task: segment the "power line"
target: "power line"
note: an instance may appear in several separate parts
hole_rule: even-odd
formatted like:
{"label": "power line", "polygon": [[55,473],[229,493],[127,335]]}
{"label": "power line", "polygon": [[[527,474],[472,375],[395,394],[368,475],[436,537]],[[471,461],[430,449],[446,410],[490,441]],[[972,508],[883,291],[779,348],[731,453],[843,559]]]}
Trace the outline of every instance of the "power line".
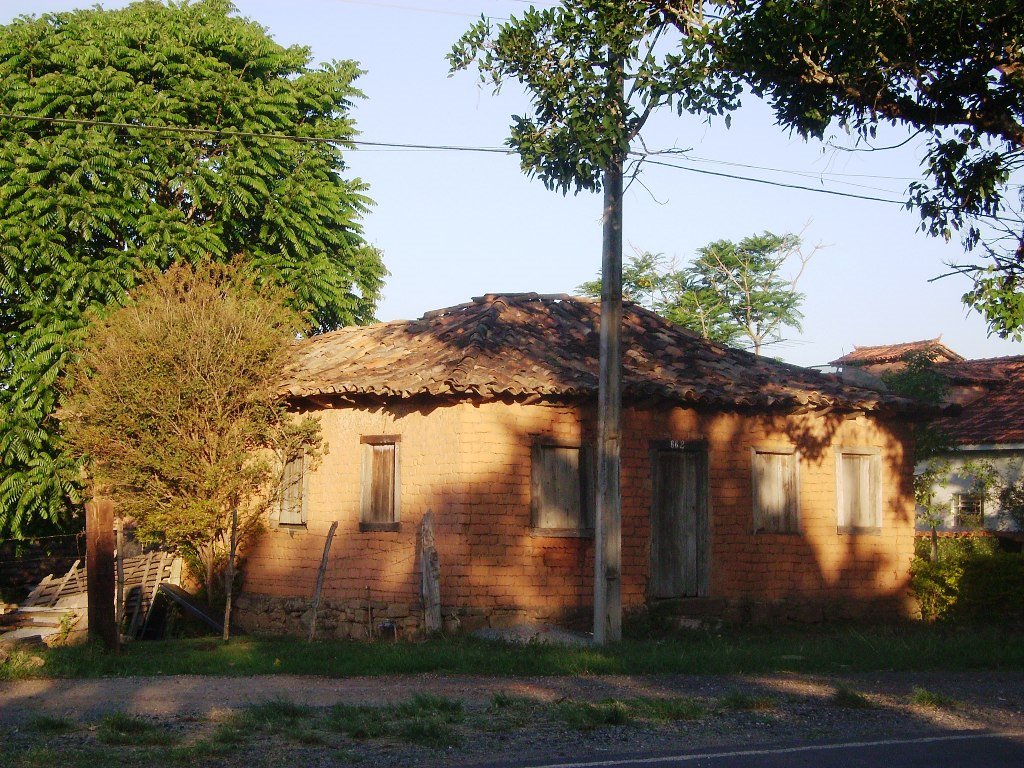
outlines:
{"label": "power line", "polygon": [[488,19],[501,20],[508,20],[504,17],[490,16],[489,14],[471,13],[469,12],[419,6],[414,6],[388,2],[378,2],[374,0],[336,0],[334,1],[389,10],[396,10],[421,13],[471,18],[478,18],[482,15],[486,15]]}
{"label": "power line", "polygon": [[705,175],[747,181],[772,186],[856,199],[893,204],[904,206],[906,201],[888,199],[871,196],[807,186],[720,172],[678,165],[646,158],[644,162],[659,166]]}
{"label": "power line", "polygon": [[[209,129],[190,126],[157,126],[144,123],[129,123],[81,118],[55,118],[14,113],[0,112],[0,118],[41,122],[53,124],[64,124],[183,134],[205,135],[220,138],[245,138],[293,141],[301,143],[324,143],[406,150],[455,151],[511,155],[513,151],[507,148],[439,144],[382,142],[290,134],[262,133],[217,129]],[[644,153],[630,153],[653,165],[706,175],[842,197],[901,205],[906,202],[871,196],[807,186],[689,167],[652,159]]]}
{"label": "power line", "polygon": [[204,135],[219,138],[246,138],[293,141],[300,143],[323,144],[335,144],[402,149],[459,151],[507,154],[512,154],[510,149],[495,147],[482,147],[451,145],[439,145],[412,143],[378,142],[345,138],[335,138],[319,136],[305,136],[293,134],[247,132],[227,129],[210,129],[192,126],[162,126],[143,123],[130,123],[81,118],[56,118],[13,113],[0,112],[0,118],[34,121],[52,124],[60,124],[105,127],[166,133]]}

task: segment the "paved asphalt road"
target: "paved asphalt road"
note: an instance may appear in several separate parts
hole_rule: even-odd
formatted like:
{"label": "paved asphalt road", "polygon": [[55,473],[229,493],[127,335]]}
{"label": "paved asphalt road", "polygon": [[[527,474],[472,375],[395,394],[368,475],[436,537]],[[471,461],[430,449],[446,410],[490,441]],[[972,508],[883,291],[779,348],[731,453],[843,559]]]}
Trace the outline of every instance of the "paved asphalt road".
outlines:
{"label": "paved asphalt road", "polygon": [[1024,731],[1003,733],[953,733],[915,738],[809,745],[804,744],[787,746],[720,748],[713,751],[689,752],[658,755],[642,754],[611,756],[581,756],[579,760],[524,764],[511,760],[492,763],[493,768],[713,768],[916,768],[950,768],[962,766],[973,768],[1024,768]]}

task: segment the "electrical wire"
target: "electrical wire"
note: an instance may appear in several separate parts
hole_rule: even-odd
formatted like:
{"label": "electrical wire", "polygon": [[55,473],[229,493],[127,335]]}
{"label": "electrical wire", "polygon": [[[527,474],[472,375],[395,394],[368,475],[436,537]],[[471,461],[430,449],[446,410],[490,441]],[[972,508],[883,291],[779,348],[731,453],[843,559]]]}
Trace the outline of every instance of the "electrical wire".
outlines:
{"label": "electrical wire", "polygon": [[[201,128],[193,126],[157,126],[144,123],[130,123],[82,118],[57,118],[5,112],[0,112],[0,119],[33,121],[54,124],[64,124],[181,134],[189,134],[222,138],[249,138],[253,139],[290,141],[315,144],[319,143],[406,150],[437,151],[454,151],[510,155],[515,153],[509,148],[438,144],[386,142],[274,133],[263,133]],[[630,153],[651,165],[705,175],[815,193],[904,206],[904,201],[808,186],[690,167],[653,159],[647,153]],[[797,174],[801,172],[787,171]]]}

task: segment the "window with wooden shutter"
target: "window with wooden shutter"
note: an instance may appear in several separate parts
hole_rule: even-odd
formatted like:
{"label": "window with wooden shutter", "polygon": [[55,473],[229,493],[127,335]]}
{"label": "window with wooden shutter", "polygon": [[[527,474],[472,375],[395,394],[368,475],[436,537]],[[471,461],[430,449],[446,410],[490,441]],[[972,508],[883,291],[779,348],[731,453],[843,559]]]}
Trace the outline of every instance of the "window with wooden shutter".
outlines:
{"label": "window with wooden shutter", "polygon": [[754,449],[752,460],[753,528],[755,533],[793,533],[799,531],[799,484],[798,477],[799,455],[793,450]]}
{"label": "window with wooden shutter", "polygon": [[396,435],[362,436],[362,471],[360,531],[398,531],[400,522],[399,507],[400,492],[399,451],[400,437]]}
{"label": "window with wooden shutter", "polygon": [[283,469],[281,500],[278,522],[279,526],[304,526],[306,522],[306,495],[305,456],[298,456],[287,462]]}
{"label": "window with wooden shutter", "polygon": [[839,448],[837,452],[837,477],[838,527],[841,532],[853,532],[876,533],[881,530],[881,459],[878,449]]}
{"label": "window with wooden shutter", "polygon": [[542,535],[585,536],[591,534],[593,529],[595,476],[593,461],[593,449],[589,446],[574,446],[539,442],[534,444],[532,452],[532,523],[534,531]]}

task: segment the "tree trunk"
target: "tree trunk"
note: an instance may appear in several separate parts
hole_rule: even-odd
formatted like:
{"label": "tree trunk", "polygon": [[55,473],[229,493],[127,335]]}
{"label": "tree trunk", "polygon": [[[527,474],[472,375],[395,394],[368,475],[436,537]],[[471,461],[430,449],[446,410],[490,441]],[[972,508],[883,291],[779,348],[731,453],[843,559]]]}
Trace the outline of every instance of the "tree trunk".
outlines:
{"label": "tree trunk", "polygon": [[937,529],[933,526],[930,531],[930,563],[937,563],[939,558],[938,547]]}
{"label": "tree trunk", "polygon": [[214,592],[213,588],[214,580],[214,557],[215,547],[212,540],[206,548],[206,557],[205,568],[206,572],[205,581],[205,585],[207,592],[207,602],[210,607],[214,606]]}
{"label": "tree trunk", "polygon": [[235,572],[238,520],[237,505],[232,506],[232,517],[230,533],[230,545],[228,561],[225,576],[225,593],[226,599],[224,612],[223,631],[223,639],[226,643],[230,638],[230,625],[232,605],[233,587]]}

